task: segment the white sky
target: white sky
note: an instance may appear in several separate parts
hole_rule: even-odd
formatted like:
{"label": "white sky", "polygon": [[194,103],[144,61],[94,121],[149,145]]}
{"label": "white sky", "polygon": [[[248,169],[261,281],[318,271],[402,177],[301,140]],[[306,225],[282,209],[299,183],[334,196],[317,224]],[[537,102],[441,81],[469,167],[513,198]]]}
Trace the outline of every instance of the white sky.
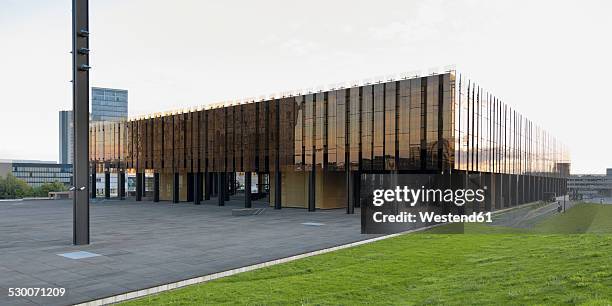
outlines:
{"label": "white sky", "polygon": [[[491,92],[546,129],[568,146],[572,156],[572,173],[604,173],[606,167],[612,167],[612,142],[609,135],[612,112],[609,90],[612,48],[610,36],[612,1],[598,1],[299,1],[90,0],[92,86],[129,89],[129,113],[135,115],[205,104],[229,99],[366,78],[394,73],[455,65]],[[58,110],[71,108],[70,61],[71,0],[0,0],[0,159],[33,159],[58,160]]]}

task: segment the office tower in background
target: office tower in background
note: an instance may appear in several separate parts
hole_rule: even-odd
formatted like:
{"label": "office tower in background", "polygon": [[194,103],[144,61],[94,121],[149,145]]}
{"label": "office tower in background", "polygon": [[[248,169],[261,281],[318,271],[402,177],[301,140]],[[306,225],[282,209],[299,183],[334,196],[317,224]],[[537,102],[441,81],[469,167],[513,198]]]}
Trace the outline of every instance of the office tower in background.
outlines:
{"label": "office tower in background", "polygon": [[102,88],[92,87],[92,98],[91,117],[91,121],[122,121],[127,120],[128,114],[128,91],[120,89]]}

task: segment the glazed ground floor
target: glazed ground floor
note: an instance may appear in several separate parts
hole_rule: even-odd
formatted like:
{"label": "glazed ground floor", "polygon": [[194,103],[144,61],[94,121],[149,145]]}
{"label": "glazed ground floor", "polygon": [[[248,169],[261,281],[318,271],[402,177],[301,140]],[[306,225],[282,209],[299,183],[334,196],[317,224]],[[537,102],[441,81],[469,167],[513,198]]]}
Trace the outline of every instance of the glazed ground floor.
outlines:
{"label": "glazed ground floor", "polygon": [[[426,184],[428,188],[451,189],[483,189],[486,199],[469,209],[477,211],[493,211],[540,200],[547,200],[567,193],[567,178],[530,175],[502,174],[483,172],[467,172],[463,171],[443,174],[427,173],[400,173],[386,172],[370,173],[355,171],[338,172],[318,170],[319,171],[291,171],[264,173],[243,172],[239,173],[226,172],[166,173],[151,171],[135,174],[133,195],[137,201],[154,201],[191,202],[197,205],[214,198],[216,204],[221,206],[233,196],[242,196],[245,208],[251,207],[252,200],[263,200],[276,209],[288,207],[295,208],[303,208],[313,211],[317,209],[345,209],[347,213],[351,214],[366,201],[371,201],[371,192],[382,182],[410,185],[416,189]],[[91,180],[94,185],[97,176],[104,175],[104,198],[111,198],[111,190],[117,190],[116,197],[123,199],[127,196],[125,171],[108,171],[104,173],[91,173]]]}

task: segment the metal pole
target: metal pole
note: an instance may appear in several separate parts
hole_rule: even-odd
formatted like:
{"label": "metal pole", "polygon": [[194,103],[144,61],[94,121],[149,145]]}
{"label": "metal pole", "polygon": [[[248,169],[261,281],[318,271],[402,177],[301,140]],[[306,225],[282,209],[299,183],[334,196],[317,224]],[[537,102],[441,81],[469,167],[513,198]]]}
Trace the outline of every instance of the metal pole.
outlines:
{"label": "metal pole", "polygon": [[73,69],[73,114],[74,136],[74,167],[73,173],[75,190],[73,198],[73,244],[78,245],[85,245],[90,243],[89,215],[89,165],[88,161],[89,131],[89,36],[88,9],[88,0],[72,0],[72,36],[73,42],[72,47]]}

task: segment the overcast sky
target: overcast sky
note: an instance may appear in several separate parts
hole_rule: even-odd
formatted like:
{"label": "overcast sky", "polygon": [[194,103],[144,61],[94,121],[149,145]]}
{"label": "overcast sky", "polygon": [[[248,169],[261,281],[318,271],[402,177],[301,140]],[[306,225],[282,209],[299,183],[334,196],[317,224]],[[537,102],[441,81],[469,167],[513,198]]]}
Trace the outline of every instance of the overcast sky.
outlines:
{"label": "overcast sky", "polygon": [[[129,116],[213,103],[218,101],[404,72],[453,65],[565,143],[572,154],[572,173],[604,173],[612,164],[610,73],[612,69],[612,45],[610,37],[612,1],[302,1],[90,0],[91,64],[91,86],[129,89]],[[58,160],[58,110],[71,108],[70,62],[71,0],[0,0],[0,129],[1,133],[0,158]]]}

